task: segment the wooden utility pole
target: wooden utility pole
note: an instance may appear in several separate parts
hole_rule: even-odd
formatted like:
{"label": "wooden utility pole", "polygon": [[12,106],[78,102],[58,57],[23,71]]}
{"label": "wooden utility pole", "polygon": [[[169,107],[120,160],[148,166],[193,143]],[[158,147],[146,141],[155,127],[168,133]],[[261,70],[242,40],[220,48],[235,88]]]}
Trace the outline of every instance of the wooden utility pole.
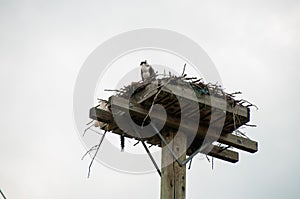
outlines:
{"label": "wooden utility pole", "polygon": [[[161,174],[162,172],[161,181],[161,199],[185,199],[186,191],[186,167],[185,165],[181,167],[176,161],[167,148],[162,142],[163,149],[162,147],[162,163]],[[171,147],[176,156],[179,157],[179,160],[182,161],[186,158],[186,135],[177,133],[177,136],[173,130],[167,130],[165,138],[168,143],[172,143]],[[183,151],[183,155],[179,153]]]}

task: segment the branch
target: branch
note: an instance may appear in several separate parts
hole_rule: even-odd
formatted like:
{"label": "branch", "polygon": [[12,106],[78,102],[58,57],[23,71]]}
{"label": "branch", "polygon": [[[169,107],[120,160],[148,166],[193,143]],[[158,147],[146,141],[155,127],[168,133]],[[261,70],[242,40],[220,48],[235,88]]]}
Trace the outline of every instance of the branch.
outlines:
{"label": "branch", "polygon": [[235,93],[226,94],[229,95],[231,97],[233,97],[238,94],[242,94],[243,93],[239,91],[237,92],[233,92]]}
{"label": "branch", "polygon": [[92,120],[85,125],[87,125],[91,124],[94,120]]}
{"label": "branch", "polygon": [[185,73],[186,63],[185,62],[182,74],[182,77]]}
{"label": "branch", "polygon": [[172,79],[170,79],[172,78],[168,79],[168,81],[162,85],[161,85],[159,90],[156,94],[153,100],[150,108],[147,114],[143,120],[142,124],[142,128],[143,127],[146,120],[149,116],[152,111],[153,107],[155,102],[163,87],[167,85]]}
{"label": "branch", "polygon": [[245,106],[247,107],[251,107],[252,106],[256,108],[257,111],[258,109],[259,108],[255,105],[246,100],[242,99],[242,102],[245,102],[249,104],[250,105]]}
{"label": "branch", "polygon": [[103,134],[97,131],[90,128],[89,130],[94,132],[100,135],[104,135]]}
{"label": "branch", "polygon": [[192,158],[189,163],[188,169],[190,170],[191,168],[193,158]]}
{"label": "branch", "polygon": [[251,124],[243,124],[246,126],[253,127],[257,127],[257,125]]}
{"label": "branch", "polygon": [[94,150],[99,146],[97,145],[95,145],[89,149],[83,156],[81,159],[82,161],[85,157],[85,156]]}
{"label": "branch", "polygon": [[139,144],[140,141],[138,141],[132,146],[137,146],[135,145]]}
{"label": "branch", "polygon": [[89,127],[84,130],[83,137],[84,137],[86,132],[93,126],[95,125],[93,124],[92,123]]}
{"label": "branch", "polygon": [[102,143],[107,132],[106,130],[101,138],[99,143],[98,146],[96,145],[97,146],[96,151],[94,155],[95,156],[93,156],[88,169],[88,179],[90,177],[91,167],[97,154]]}

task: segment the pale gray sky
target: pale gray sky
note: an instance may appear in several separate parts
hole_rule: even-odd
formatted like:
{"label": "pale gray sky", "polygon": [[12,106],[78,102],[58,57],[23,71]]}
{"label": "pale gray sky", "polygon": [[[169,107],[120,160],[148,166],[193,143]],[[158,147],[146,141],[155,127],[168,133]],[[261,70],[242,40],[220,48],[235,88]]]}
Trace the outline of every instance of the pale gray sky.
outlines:
{"label": "pale gray sky", "polygon": [[81,157],[85,150],[75,129],[73,115],[73,92],[75,81],[81,66],[87,57],[98,45],[117,34],[134,29],[149,27],[169,29],[185,35],[197,42],[208,54],[216,65],[227,91],[243,91],[242,97],[249,100],[259,106],[259,111],[252,111],[251,123],[257,124],[259,128],[246,128],[247,135],[259,142],[259,150],[256,154],[240,153],[240,162],[235,165],[216,160],[213,172],[209,163],[199,158],[193,161],[192,170],[188,170],[187,185],[187,197],[211,199],[220,198],[300,198],[300,171],[300,154],[298,124],[300,111],[298,86],[300,85],[300,60],[299,56],[300,44],[300,3],[296,1],[136,1],[11,1],[0,0],[0,86],[1,90],[0,107],[1,130],[0,137],[0,187],[8,198],[121,198],[159,198],[159,179],[156,173],[145,175],[130,175],[117,172],[95,163],[90,180],[86,178],[89,159],[81,161]]}

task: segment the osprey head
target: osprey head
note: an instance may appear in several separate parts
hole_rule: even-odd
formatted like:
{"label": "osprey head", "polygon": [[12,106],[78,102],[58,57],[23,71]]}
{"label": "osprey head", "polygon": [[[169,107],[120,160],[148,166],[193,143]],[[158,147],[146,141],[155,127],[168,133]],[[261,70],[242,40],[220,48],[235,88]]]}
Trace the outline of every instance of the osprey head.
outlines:
{"label": "osprey head", "polygon": [[148,65],[146,59],[144,62],[143,60],[140,64],[140,66],[144,65]]}

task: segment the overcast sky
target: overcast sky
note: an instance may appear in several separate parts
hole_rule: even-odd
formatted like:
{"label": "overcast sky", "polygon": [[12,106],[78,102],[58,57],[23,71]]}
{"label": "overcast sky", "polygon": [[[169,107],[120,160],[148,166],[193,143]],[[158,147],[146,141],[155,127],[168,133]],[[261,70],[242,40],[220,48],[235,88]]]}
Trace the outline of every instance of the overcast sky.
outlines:
{"label": "overcast sky", "polygon": [[[76,130],[73,117],[73,91],[77,75],[82,65],[90,53],[103,42],[118,34],[135,29],[148,27],[168,29],[184,34],[196,42],[205,50],[216,65],[227,91],[243,91],[242,97],[258,105],[260,110],[251,112],[251,123],[258,124],[258,128],[249,128],[245,130],[249,137],[259,142],[259,150],[256,154],[240,153],[240,162],[233,164],[215,160],[214,171],[206,160],[199,157],[194,159],[192,169],[187,172],[187,198],[195,199],[236,198],[300,198],[300,192],[300,151],[299,143],[300,137],[298,125],[300,112],[299,98],[300,74],[300,60],[299,56],[300,44],[300,1],[173,1],[51,1],[16,1],[0,0],[0,120],[0,188],[8,198],[32,199],[37,198],[117,198],[146,199],[159,198],[160,179],[156,173],[145,175],[133,175],[116,172],[98,163],[94,164],[91,178],[86,178],[89,159],[80,160],[85,151]],[[112,86],[116,83],[111,79]]]}

